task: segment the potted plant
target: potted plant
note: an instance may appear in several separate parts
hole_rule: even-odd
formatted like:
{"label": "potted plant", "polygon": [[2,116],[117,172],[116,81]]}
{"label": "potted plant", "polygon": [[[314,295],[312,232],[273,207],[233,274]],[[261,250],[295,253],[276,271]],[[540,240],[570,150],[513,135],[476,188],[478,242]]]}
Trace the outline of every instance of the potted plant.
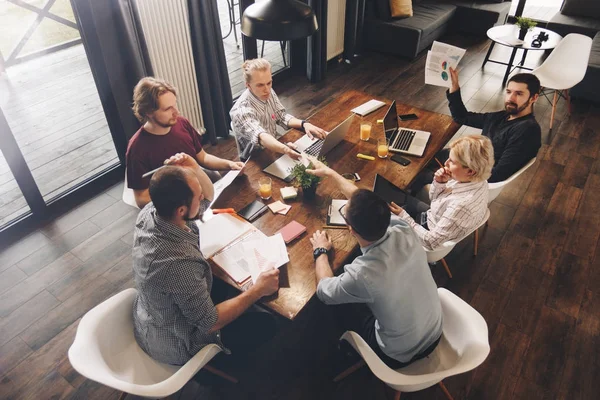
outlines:
{"label": "potted plant", "polygon": [[[297,187],[302,188],[303,196],[306,199],[311,199],[315,197],[317,187],[322,178],[308,173],[307,174],[306,169],[313,169],[313,164],[311,163],[307,166],[301,163],[294,165],[290,172],[295,181],[294,185]],[[322,161],[326,166],[327,164],[323,158],[318,161]]]}
{"label": "potted plant", "polygon": [[521,40],[524,40],[526,35],[528,31],[534,28],[537,24],[537,22],[536,22],[530,18],[522,17],[518,17],[517,16],[515,26],[516,24],[519,28],[519,34],[518,38]]}

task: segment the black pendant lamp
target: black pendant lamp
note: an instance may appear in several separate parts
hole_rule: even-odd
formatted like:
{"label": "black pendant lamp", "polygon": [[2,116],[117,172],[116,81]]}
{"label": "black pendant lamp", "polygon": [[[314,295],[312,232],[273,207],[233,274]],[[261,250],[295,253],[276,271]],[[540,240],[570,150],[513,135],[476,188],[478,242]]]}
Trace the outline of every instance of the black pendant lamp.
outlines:
{"label": "black pendant lamp", "polygon": [[269,41],[282,41],[298,39],[310,36],[318,29],[317,19],[311,7],[306,4],[296,0],[267,0],[255,3],[246,8],[243,14],[241,24],[241,29],[243,34],[252,38]]}

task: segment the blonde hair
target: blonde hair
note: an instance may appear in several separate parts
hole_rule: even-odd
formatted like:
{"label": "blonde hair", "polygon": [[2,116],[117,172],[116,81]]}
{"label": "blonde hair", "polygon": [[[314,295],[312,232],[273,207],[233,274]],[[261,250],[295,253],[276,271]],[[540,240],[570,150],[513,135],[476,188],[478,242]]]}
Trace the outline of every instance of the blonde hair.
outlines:
{"label": "blonde hair", "polygon": [[253,71],[262,71],[271,70],[271,65],[269,61],[263,58],[258,58],[254,59],[246,60],[242,65],[242,69],[244,74],[244,78],[246,83],[250,83],[251,81]]}
{"label": "blonde hair", "polygon": [[132,109],[136,117],[141,123],[145,123],[148,119],[147,115],[157,110],[158,108],[158,98],[163,94],[169,92],[173,93],[176,97],[176,88],[167,82],[161,79],[150,77],[145,77],[140,80],[134,88]]}
{"label": "blonde hair", "polygon": [[472,181],[483,181],[489,179],[494,163],[494,152],[491,140],[485,136],[481,135],[468,135],[460,138],[451,143],[450,147],[451,151],[457,162],[467,168],[471,169],[474,173],[472,176]]}

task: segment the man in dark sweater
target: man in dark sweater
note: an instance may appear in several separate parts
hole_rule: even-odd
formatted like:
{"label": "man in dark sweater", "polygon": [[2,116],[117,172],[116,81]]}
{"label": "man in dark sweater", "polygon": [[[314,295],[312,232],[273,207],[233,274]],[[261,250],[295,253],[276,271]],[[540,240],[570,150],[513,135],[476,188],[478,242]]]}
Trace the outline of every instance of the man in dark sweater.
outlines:
{"label": "man in dark sweater", "polygon": [[505,110],[496,112],[482,113],[469,112],[463,103],[461,97],[457,71],[450,68],[452,86],[447,93],[451,113],[454,120],[458,123],[482,129],[482,134],[490,138],[494,148],[494,156],[495,162],[489,182],[498,182],[506,180],[536,156],[541,144],[541,129],[533,114],[533,105],[539,97],[540,81],[535,75],[528,73],[516,74],[509,79],[505,92]]}

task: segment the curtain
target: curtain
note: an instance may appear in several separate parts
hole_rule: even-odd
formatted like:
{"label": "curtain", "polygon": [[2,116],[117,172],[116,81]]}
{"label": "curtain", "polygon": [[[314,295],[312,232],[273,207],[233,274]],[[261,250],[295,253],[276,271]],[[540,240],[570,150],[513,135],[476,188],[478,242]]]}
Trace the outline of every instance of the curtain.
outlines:
{"label": "curtain", "polygon": [[228,137],[230,126],[229,112],[233,103],[220,26],[217,4],[216,0],[188,0],[189,18],[193,55],[196,68],[196,72],[200,98],[202,108],[204,125],[207,131],[205,135],[213,145],[217,143],[217,137]]}
{"label": "curtain", "polygon": [[327,0],[308,0],[308,4],[313,10],[317,19],[318,29],[313,35],[308,38],[307,59],[307,76],[312,83],[316,83],[321,81],[325,78],[327,63]]}

